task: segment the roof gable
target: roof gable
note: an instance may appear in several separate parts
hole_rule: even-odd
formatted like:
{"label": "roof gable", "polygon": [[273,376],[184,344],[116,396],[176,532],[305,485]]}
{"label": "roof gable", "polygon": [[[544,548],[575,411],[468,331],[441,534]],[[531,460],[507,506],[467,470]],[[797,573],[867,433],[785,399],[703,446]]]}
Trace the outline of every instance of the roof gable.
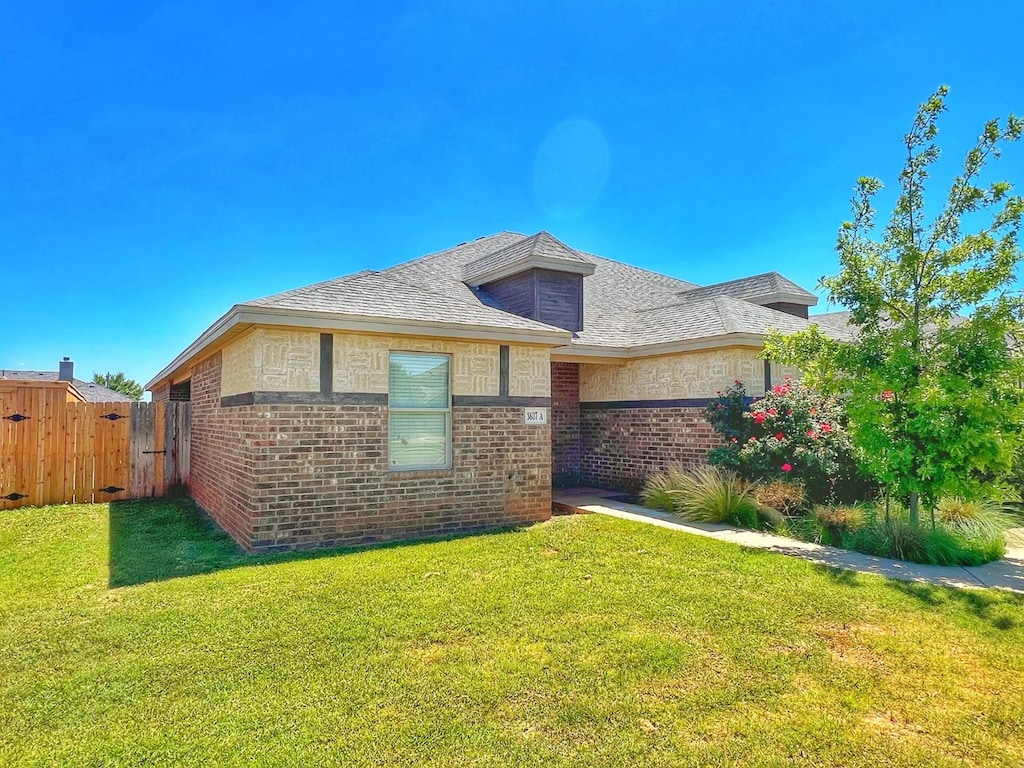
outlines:
{"label": "roof gable", "polygon": [[689,298],[702,298],[716,296],[723,296],[745,300],[760,304],[784,302],[808,306],[814,306],[818,302],[817,296],[775,271],[686,290],[680,294]]}
{"label": "roof gable", "polygon": [[542,231],[491,253],[486,254],[465,265],[463,269],[463,280],[469,285],[475,287],[530,269],[539,268],[585,275],[593,274],[594,266],[591,261],[567,246],[546,232]]}

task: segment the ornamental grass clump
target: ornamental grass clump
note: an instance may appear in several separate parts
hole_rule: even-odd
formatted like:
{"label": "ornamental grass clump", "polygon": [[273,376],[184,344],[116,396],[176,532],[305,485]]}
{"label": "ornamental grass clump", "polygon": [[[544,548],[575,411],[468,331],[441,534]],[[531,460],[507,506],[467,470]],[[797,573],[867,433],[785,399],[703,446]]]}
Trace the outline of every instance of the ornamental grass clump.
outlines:
{"label": "ornamental grass clump", "polygon": [[684,520],[707,523],[736,525],[756,529],[775,521],[778,513],[762,510],[755,497],[753,484],[740,478],[732,472],[715,467],[705,466],[688,472],[673,468],[662,474],[653,476],[647,480],[642,495],[645,505],[672,511]]}
{"label": "ornamental grass clump", "polygon": [[641,494],[641,501],[643,505],[649,508],[673,512],[675,505],[675,492],[687,482],[686,473],[679,465],[670,465],[665,472],[649,476],[645,482]]}
{"label": "ornamental grass clump", "polygon": [[[838,541],[825,541],[869,554],[927,564],[940,565],[974,566],[1000,559],[1005,553],[1006,531],[1020,522],[1015,515],[994,502],[957,499],[943,499],[936,505],[934,526],[926,521],[917,526],[911,522],[908,510],[900,504],[890,503],[887,513],[884,507],[868,510],[862,527],[847,530]],[[819,518],[823,532],[827,528]]]}
{"label": "ornamental grass clump", "polygon": [[803,486],[796,482],[785,480],[776,480],[766,483],[758,484],[755,489],[755,497],[761,506],[775,510],[783,517],[793,517],[803,512],[807,501]]}
{"label": "ornamental grass clump", "polygon": [[855,505],[841,505],[834,507],[816,507],[811,517],[821,533],[817,540],[821,543],[837,546],[843,546],[844,541],[852,534],[864,527],[867,522],[867,514],[863,507]]}

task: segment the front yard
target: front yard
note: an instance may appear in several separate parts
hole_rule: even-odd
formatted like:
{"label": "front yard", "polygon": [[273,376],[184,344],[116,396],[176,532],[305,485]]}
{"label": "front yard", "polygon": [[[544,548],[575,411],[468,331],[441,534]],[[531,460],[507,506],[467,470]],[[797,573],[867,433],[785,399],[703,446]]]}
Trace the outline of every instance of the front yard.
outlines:
{"label": "front yard", "polygon": [[598,516],[559,518],[526,530],[352,552],[247,558],[197,518],[186,503],[163,501],[0,512],[0,764],[353,765],[833,765],[1019,765],[1024,763],[1024,599],[1006,593],[949,590],[823,570],[805,562]]}

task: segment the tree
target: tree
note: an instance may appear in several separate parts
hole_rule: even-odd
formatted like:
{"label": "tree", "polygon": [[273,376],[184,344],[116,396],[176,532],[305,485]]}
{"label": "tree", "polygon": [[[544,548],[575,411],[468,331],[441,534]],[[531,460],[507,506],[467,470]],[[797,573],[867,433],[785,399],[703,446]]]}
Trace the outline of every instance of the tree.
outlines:
{"label": "tree", "polygon": [[820,282],[832,302],[849,309],[853,341],[837,342],[815,328],[787,337],[771,334],[764,353],[776,361],[801,366],[813,384],[846,398],[851,435],[869,471],[886,490],[908,501],[913,522],[918,524],[920,499],[931,505],[944,493],[976,493],[981,483],[1009,466],[1024,423],[1022,389],[1024,369],[1013,342],[1022,317],[1022,303],[1013,289],[1016,268],[1022,257],[1018,240],[1024,205],[1005,180],[984,185],[979,178],[987,163],[999,157],[1001,146],[1021,139],[1024,122],[1011,114],[1002,126],[998,120],[989,120],[933,217],[925,201],[925,183],[940,154],[936,139],[948,89],[944,86],[920,106],[910,132],[905,136],[906,162],[899,176],[899,195],[886,227],[876,231],[874,200],[883,185],[875,178],[860,178],[852,202],[853,218],[840,227],[837,243],[841,272]]}
{"label": "tree", "polygon": [[93,382],[99,384],[124,395],[133,400],[140,400],[144,391],[143,386],[134,380],[129,378],[122,372],[113,373],[107,372],[106,374],[94,373]]}

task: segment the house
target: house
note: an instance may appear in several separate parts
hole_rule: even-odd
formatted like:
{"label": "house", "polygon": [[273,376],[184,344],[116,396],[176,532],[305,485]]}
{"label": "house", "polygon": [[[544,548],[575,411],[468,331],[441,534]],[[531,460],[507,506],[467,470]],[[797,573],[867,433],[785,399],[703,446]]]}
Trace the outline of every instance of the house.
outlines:
{"label": "house", "polygon": [[89,402],[94,403],[117,402],[130,402],[131,398],[101,385],[75,378],[74,373],[74,363],[67,356],[59,362],[58,371],[21,371],[0,369],[0,394],[12,397],[26,396],[34,390],[49,389],[63,390],[66,394],[66,402]]}
{"label": "house", "polygon": [[365,271],[234,306],[147,384],[155,399],[192,400],[191,490],[196,501],[246,550],[261,551],[383,541],[534,522],[550,517],[552,485],[582,484],[631,489],[670,462],[699,463],[717,440],[701,411],[716,391],[738,379],[755,395],[786,373],[757,357],[769,328],[792,331],[806,328],[817,297],[775,272],[705,287],[572,249],[545,232],[530,237],[505,231],[380,271]]}

